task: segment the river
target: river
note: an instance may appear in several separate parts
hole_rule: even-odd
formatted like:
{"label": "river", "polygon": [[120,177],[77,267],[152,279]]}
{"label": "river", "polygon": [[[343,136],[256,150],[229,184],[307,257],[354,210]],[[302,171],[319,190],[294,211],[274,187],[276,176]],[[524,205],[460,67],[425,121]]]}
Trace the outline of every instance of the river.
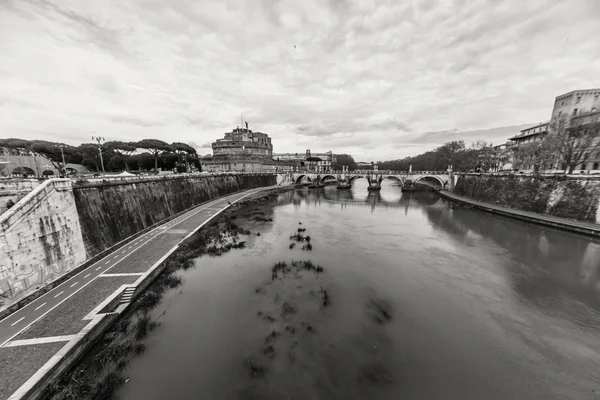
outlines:
{"label": "river", "polygon": [[[334,186],[323,189],[300,189],[284,193],[270,203],[257,206],[236,221],[253,232],[245,249],[232,251],[220,257],[201,256],[194,268],[181,272],[185,285],[168,293],[153,313],[163,324],[147,338],[147,351],[133,360],[125,373],[131,380],[116,393],[119,399],[145,400],[154,399],[489,399],[597,399],[600,388],[600,241],[464,208],[454,208],[435,193],[402,193],[393,183],[385,181],[381,193],[367,193],[365,182],[357,181],[352,190],[338,191]],[[312,251],[302,250],[302,242],[290,250],[291,237],[300,227],[311,237]],[[290,268],[292,261],[307,260],[324,268],[323,272]],[[286,261],[289,271],[272,277],[273,264]]]}

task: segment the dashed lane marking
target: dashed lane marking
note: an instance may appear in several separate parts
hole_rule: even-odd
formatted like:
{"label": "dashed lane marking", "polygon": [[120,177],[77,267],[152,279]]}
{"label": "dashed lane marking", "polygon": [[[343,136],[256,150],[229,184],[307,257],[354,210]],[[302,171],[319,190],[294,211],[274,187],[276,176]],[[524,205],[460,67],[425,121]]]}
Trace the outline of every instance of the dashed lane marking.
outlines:
{"label": "dashed lane marking", "polygon": [[85,275],[83,279],[85,279],[91,275],[91,273],[87,273],[89,274]]}
{"label": "dashed lane marking", "polygon": [[79,283],[77,282],[73,283],[71,286],[70,284],[70,288],[71,288],[77,285]]}
{"label": "dashed lane marking", "polygon": [[48,303],[45,302],[44,303],[40,305],[36,308],[35,309],[36,312],[38,310]]}
{"label": "dashed lane marking", "polygon": [[61,291],[61,292],[54,296],[54,298],[56,298],[65,292],[63,291]]}
{"label": "dashed lane marking", "polygon": [[11,324],[11,326],[13,326],[22,321],[25,317],[21,317],[20,319]]}

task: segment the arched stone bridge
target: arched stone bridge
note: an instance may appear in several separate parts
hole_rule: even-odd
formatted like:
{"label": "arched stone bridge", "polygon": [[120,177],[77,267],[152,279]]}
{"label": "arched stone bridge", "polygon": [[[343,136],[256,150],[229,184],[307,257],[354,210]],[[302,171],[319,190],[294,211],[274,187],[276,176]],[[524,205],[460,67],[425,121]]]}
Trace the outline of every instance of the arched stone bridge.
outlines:
{"label": "arched stone bridge", "polygon": [[403,187],[409,186],[415,183],[424,184],[452,190],[454,186],[456,177],[451,172],[445,171],[398,172],[392,171],[344,171],[333,173],[292,173],[289,179],[296,184],[308,183],[315,186],[321,186],[328,182],[337,181],[339,187],[351,187],[353,182],[357,179],[365,178],[369,184],[369,190],[377,190],[381,188],[381,183],[386,179],[391,179],[400,182]]}

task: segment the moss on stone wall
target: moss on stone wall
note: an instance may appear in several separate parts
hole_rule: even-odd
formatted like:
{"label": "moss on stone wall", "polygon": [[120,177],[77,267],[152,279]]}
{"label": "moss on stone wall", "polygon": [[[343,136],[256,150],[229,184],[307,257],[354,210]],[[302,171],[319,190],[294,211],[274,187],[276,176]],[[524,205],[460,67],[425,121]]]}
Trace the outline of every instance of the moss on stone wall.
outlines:
{"label": "moss on stone wall", "polygon": [[214,198],[246,189],[268,186],[276,184],[276,175],[241,175],[190,177],[143,181],[136,181],[124,184],[101,184],[94,186],[88,185],[74,188],[74,194],[86,251],[88,258],[93,256],[132,235],[173,215]]}
{"label": "moss on stone wall", "polygon": [[[455,188],[454,193],[477,200],[521,210],[549,214],[555,216],[590,222],[596,222],[596,213],[600,196],[600,180],[578,180],[559,177],[505,176],[467,175],[459,177]],[[555,195],[559,198],[551,198]]]}

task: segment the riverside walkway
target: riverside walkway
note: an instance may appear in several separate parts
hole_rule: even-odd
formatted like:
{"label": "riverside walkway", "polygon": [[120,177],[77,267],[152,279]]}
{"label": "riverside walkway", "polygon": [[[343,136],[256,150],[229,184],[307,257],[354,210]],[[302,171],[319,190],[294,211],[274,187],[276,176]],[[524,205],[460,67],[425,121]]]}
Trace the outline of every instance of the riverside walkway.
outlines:
{"label": "riverside walkway", "polygon": [[43,380],[50,371],[54,370],[59,362],[76,348],[91,329],[97,329],[103,318],[102,309],[128,288],[132,291],[174,251],[180,243],[232,204],[259,191],[274,188],[268,187],[244,191],[222,197],[200,205],[170,221],[151,230],[129,242],[25,306],[0,321],[0,399],[21,399]]}
{"label": "riverside walkway", "polygon": [[518,210],[485,202],[479,201],[444,190],[438,191],[442,197],[455,201],[468,204],[485,211],[509,217],[523,220],[538,224],[596,237],[600,237],[600,224],[574,220],[543,214],[533,212]]}

